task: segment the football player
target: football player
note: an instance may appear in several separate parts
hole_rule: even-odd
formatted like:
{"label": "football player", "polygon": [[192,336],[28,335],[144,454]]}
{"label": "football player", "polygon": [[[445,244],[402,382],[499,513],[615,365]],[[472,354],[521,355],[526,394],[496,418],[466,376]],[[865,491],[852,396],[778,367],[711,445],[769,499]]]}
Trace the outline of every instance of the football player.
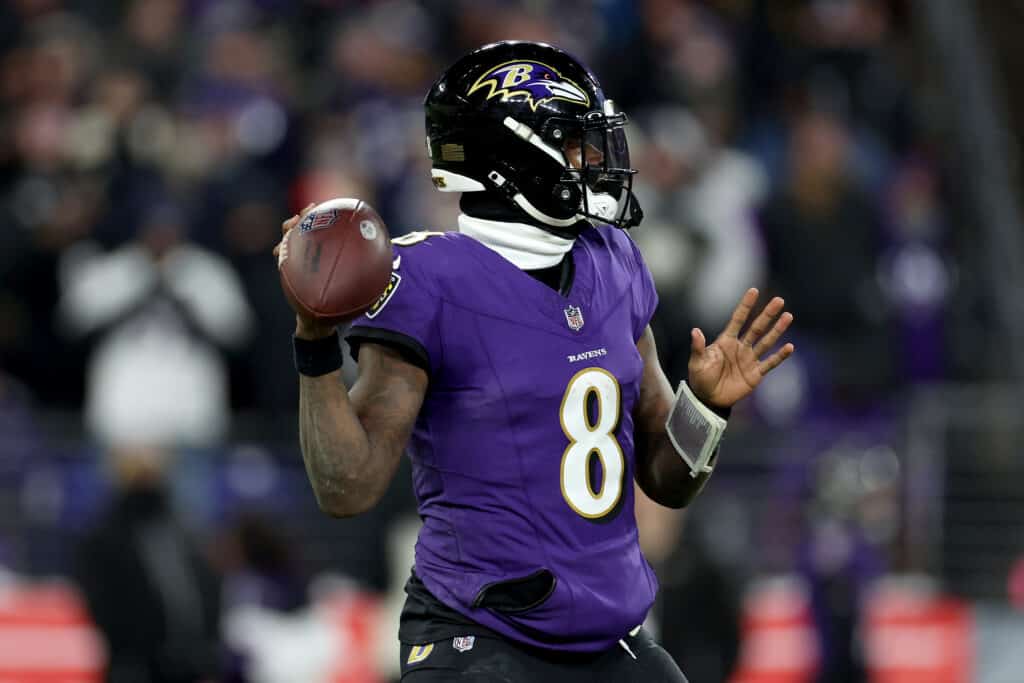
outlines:
{"label": "football player", "polygon": [[[446,681],[686,681],[677,666],[641,627],[656,594],[657,580],[641,553],[634,514],[634,480],[653,501],[678,509],[695,498],[712,473],[728,410],[794,351],[791,343],[771,352],[793,319],[777,297],[752,317],[759,293],[752,288],[743,296],[725,330],[709,345],[699,329],[692,330],[689,376],[676,394],[661,369],[649,324],[657,303],[654,282],[626,230],[641,221],[624,130],[627,118],[606,98],[592,72],[571,56],[551,45],[504,41],[481,48],[456,61],[435,83],[425,99],[427,139],[434,183],[440,191],[462,193],[457,232],[418,232],[394,240],[394,270],[387,291],[351,328],[347,337],[359,365],[359,379],[348,392],[340,380],[342,358],[336,331],[299,317],[293,343],[300,380],[300,439],[307,472],[320,507],[334,516],[355,516],[376,504],[391,480],[404,450],[409,453],[422,524],[401,624],[403,682]],[[283,223],[285,233],[301,219],[298,215]]]}

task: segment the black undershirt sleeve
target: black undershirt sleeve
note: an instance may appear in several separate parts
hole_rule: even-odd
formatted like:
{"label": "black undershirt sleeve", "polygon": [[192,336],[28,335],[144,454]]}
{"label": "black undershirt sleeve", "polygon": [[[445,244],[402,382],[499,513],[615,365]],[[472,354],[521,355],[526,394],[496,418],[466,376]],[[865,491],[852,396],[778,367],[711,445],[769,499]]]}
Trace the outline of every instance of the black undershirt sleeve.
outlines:
{"label": "black undershirt sleeve", "polygon": [[349,345],[352,358],[357,362],[360,348],[363,343],[374,343],[391,348],[397,352],[408,362],[430,373],[429,357],[426,350],[420,342],[408,335],[388,330],[371,327],[353,326],[346,335],[346,340]]}

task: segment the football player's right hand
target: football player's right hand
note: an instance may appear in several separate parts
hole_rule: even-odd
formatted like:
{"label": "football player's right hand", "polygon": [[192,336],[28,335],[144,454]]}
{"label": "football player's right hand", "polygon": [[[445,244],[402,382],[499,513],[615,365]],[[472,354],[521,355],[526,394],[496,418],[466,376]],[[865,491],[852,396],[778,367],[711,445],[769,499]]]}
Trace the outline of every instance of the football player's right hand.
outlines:
{"label": "football player's right hand", "polygon": [[[315,339],[330,336],[334,331],[336,327],[321,324],[311,318],[306,317],[296,312],[296,328],[295,333],[297,337],[305,339]],[[299,213],[282,222],[282,237],[279,243],[273,248],[273,254],[277,262],[278,270],[287,257],[287,244],[286,237],[289,231],[299,224],[306,215],[315,207],[315,203],[310,203]]]}

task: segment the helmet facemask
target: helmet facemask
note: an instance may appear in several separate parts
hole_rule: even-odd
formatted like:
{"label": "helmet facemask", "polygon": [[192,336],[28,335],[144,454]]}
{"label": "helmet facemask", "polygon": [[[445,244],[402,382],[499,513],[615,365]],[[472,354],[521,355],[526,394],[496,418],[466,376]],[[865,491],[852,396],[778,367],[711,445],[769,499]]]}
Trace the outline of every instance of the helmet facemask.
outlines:
{"label": "helmet facemask", "polygon": [[630,167],[628,146],[623,128],[628,123],[625,113],[615,112],[612,101],[605,101],[605,111],[591,111],[578,116],[553,116],[545,118],[537,130],[511,117],[505,117],[504,125],[525,143],[533,146],[561,167],[557,180],[553,185],[554,201],[563,216],[567,214],[572,218],[557,218],[543,213],[526,193],[515,194],[520,188],[500,174],[490,176],[491,181],[510,196],[520,207],[535,219],[558,230],[581,220],[627,229],[639,224],[643,216],[631,187],[636,170]]}
{"label": "helmet facemask", "polygon": [[594,222],[603,223],[626,229],[636,226],[641,221],[643,214],[632,190],[633,180],[636,170],[631,167],[624,127],[628,120],[624,113],[614,111],[611,100],[605,102],[605,112],[590,111],[578,120],[549,119],[548,125],[554,130],[564,130],[567,136],[562,148],[566,163],[560,183],[575,185],[580,197],[579,215]]}

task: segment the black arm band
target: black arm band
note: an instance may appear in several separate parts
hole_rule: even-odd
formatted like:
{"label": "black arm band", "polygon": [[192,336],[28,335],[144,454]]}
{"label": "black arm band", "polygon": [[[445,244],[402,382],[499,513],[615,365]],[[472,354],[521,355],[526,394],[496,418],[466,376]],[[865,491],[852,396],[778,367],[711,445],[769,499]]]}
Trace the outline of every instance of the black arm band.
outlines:
{"label": "black arm band", "polygon": [[294,362],[296,370],[300,374],[312,377],[318,377],[340,369],[343,364],[343,357],[337,332],[336,331],[327,337],[311,340],[303,339],[293,335]]}

